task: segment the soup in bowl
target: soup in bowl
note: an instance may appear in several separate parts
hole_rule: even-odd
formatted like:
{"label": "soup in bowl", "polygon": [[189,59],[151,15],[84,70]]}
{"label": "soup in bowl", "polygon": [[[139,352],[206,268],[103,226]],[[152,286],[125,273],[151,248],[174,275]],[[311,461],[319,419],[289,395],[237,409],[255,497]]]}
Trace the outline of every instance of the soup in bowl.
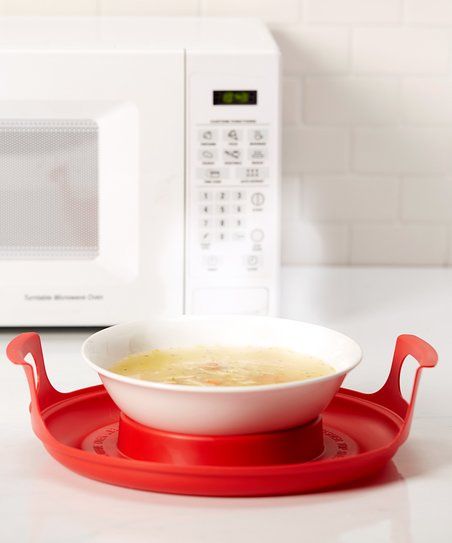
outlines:
{"label": "soup in bowl", "polygon": [[120,410],[134,420],[149,427],[179,433],[205,435],[229,435],[271,431],[300,425],[315,419],[327,406],[341,385],[346,374],[361,361],[361,348],[350,338],[340,333],[317,325],[276,318],[235,316],[207,317],[184,316],[175,318],[157,318],[142,322],[115,325],[94,334],[84,342],[82,350],[85,359],[98,373],[107,391]]}

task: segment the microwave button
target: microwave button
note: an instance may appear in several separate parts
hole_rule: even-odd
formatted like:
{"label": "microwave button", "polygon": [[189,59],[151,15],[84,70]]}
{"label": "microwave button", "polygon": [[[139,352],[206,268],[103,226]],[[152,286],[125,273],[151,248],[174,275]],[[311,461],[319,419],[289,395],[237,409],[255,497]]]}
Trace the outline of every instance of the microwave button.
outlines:
{"label": "microwave button", "polygon": [[242,191],[235,191],[232,193],[232,197],[234,201],[244,201],[246,198],[246,193]]}
{"label": "microwave button", "polygon": [[207,204],[204,204],[200,206],[200,211],[201,215],[208,215],[212,214],[213,210],[212,206]]}
{"label": "microwave button", "polygon": [[206,172],[207,176],[211,179],[219,179],[221,176],[221,171],[217,169],[209,169],[211,170],[206,170]]}
{"label": "microwave button", "polygon": [[229,192],[227,191],[218,191],[216,194],[216,199],[221,202],[229,200]]}
{"label": "microwave button", "polygon": [[244,213],[245,209],[245,206],[242,204],[237,204],[233,206],[232,207],[232,213],[236,214],[240,214]]}
{"label": "microwave button", "polygon": [[223,161],[227,164],[232,163],[236,164],[241,162],[242,158],[242,152],[240,149],[236,148],[227,148],[223,150]]}
{"label": "microwave button", "polygon": [[213,237],[212,232],[208,231],[202,231],[200,234],[200,243],[204,245],[205,244],[209,244],[213,241]]}
{"label": "microwave button", "polygon": [[226,232],[222,231],[221,231],[216,234],[216,241],[221,242],[227,241],[228,240],[228,236]]}
{"label": "microwave button", "polygon": [[204,258],[204,264],[207,269],[216,269],[220,263],[220,258],[216,255],[209,255]]}
{"label": "microwave button", "polygon": [[217,158],[218,154],[216,149],[212,148],[201,148],[198,153],[198,158],[200,162],[214,162]]}
{"label": "microwave button", "polygon": [[241,241],[245,239],[246,237],[246,236],[245,232],[241,231],[234,231],[231,235],[232,242],[233,241]]}
{"label": "microwave button", "polygon": [[202,202],[207,202],[212,200],[212,193],[209,191],[204,190],[199,192],[199,200]]}
{"label": "microwave button", "polygon": [[250,130],[249,129],[248,136],[249,140],[251,143],[258,144],[265,144],[267,141],[267,134],[268,134],[267,130],[259,128],[254,128]]}
{"label": "microwave button", "polygon": [[212,227],[213,225],[212,219],[206,218],[204,218],[200,220],[199,225],[201,229],[208,229]]}
{"label": "microwave button", "polygon": [[260,229],[253,229],[251,232],[250,236],[252,241],[256,243],[260,243],[264,238],[264,231]]}
{"label": "microwave button", "polygon": [[255,269],[259,267],[260,263],[261,263],[260,258],[258,255],[251,254],[251,255],[246,256],[245,261],[247,267],[253,269]]}
{"label": "microwave button", "polygon": [[217,141],[218,137],[217,131],[213,129],[207,128],[205,129],[201,129],[198,133],[198,137],[200,142],[209,144],[210,143],[214,143]]}
{"label": "microwave button", "polygon": [[266,159],[267,157],[267,148],[257,147],[251,147],[248,152],[248,156],[251,161],[262,161]]}
{"label": "microwave button", "polygon": [[219,218],[216,222],[217,226],[220,228],[226,228],[228,225],[228,221],[224,218]]}
{"label": "microwave button", "polygon": [[232,222],[232,226],[235,228],[243,228],[245,225],[245,220],[242,218],[234,218]]}
{"label": "microwave button", "polygon": [[209,181],[218,182],[224,178],[228,178],[228,170],[225,168],[200,168],[197,173],[199,178],[205,181]]}
{"label": "microwave button", "polygon": [[223,139],[230,143],[236,143],[242,140],[243,135],[241,130],[233,128],[229,128],[223,131]]}
{"label": "microwave button", "polygon": [[197,314],[220,314],[231,313],[249,315],[264,315],[268,312],[269,300],[269,292],[267,288],[255,287],[235,287],[231,288],[223,287],[205,287],[194,290],[191,307],[192,313]]}
{"label": "microwave button", "polygon": [[254,206],[259,207],[260,207],[264,204],[265,200],[265,198],[264,194],[260,192],[255,192],[257,193],[253,193],[251,197],[251,202]]}
{"label": "microwave button", "polygon": [[245,171],[245,177],[255,178],[256,177],[260,177],[259,172],[260,174],[260,169],[258,168],[246,168]]}
{"label": "microwave button", "polygon": [[228,208],[229,207],[224,204],[221,204],[216,207],[216,213],[219,215],[223,215],[227,214],[229,210]]}
{"label": "microwave button", "polygon": [[268,176],[268,168],[264,168],[255,166],[257,167],[241,168],[237,168],[237,173],[242,179],[247,180],[262,180]]}

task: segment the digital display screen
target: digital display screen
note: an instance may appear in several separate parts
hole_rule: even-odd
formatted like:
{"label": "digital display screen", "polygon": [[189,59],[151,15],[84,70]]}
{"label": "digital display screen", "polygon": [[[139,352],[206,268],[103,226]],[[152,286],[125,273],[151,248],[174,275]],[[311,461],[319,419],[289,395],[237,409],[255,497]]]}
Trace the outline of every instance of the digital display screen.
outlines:
{"label": "digital display screen", "polygon": [[213,91],[213,105],[257,105],[257,90],[219,90],[217,91]]}

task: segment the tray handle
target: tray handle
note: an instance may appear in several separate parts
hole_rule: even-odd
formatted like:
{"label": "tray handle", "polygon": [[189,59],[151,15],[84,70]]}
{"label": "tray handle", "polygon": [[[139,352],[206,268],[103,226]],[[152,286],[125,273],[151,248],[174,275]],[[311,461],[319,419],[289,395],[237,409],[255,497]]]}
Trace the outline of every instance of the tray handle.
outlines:
{"label": "tray handle", "polygon": [[[438,356],[434,348],[422,339],[414,335],[404,334],[397,338],[391,369],[386,381],[380,390],[368,396],[370,400],[386,407],[398,414],[404,421],[402,432],[402,440],[407,438],[411,424],[416,397],[422,369],[426,367],[433,367],[437,364]],[[419,366],[415,373],[414,381],[409,402],[403,398],[400,385],[400,377],[403,364],[409,354],[417,360]]]}
{"label": "tray handle", "polygon": [[[40,337],[37,333],[33,332],[23,333],[14,338],[8,345],[6,351],[8,358],[15,364],[23,366],[27,379],[30,391],[31,399],[30,411],[35,406],[38,412],[60,400],[65,395],[53,387],[48,377],[45,366]],[[33,356],[36,372],[36,379],[32,365],[24,359],[29,354]]]}

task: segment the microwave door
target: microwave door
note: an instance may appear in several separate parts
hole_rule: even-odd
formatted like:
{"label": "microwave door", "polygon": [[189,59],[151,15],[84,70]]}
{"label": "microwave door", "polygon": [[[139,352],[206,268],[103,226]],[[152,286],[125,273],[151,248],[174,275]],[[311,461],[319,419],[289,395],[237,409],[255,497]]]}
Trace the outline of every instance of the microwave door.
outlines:
{"label": "microwave door", "polygon": [[84,53],[61,54],[48,52],[34,55],[17,53],[0,54],[0,73],[8,85],[0,86],[0,296],[0,326],[42,325],[57,326],[99,326],[143,318],[150,314],[175,314],[183,311],[184,281],[184,164],[185,83],[183,50],[174,50],[156,54]]}
{"label": "microwave door", "polygon": [[21,107],[21,117],[0,119],[0,276],[5,286],[21,288],[25,301],[44,300],[50,295],[54,299],[76,299],[85,295],[102,296],[102,289],[125,284],[139,274],[138,261],[139,174],[138,159],[138,112],[135,106],[118,102],[109,102],[84,104],[75,102],[39,104],[30,102]]}

